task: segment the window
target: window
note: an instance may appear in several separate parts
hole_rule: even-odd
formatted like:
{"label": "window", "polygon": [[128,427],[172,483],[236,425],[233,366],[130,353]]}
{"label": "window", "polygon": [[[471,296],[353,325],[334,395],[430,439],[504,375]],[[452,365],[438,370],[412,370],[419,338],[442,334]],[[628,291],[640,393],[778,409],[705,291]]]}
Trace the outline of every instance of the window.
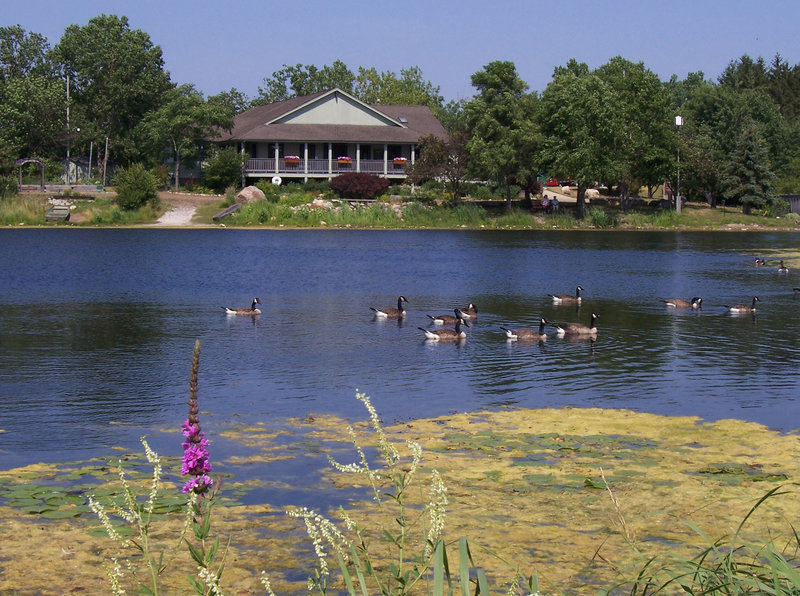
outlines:
{"label": "window", "polygon": [[332,144],[333,156],[334,159],[341,156],[348,156],[348,144]]}

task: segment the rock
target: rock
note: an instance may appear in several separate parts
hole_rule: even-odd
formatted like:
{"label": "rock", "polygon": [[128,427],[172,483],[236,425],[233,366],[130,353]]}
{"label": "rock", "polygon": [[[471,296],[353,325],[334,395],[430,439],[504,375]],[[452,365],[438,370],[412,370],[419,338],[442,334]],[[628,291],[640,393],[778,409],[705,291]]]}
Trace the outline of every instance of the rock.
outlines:
{"label": "rock", "polygon": [[599,198],[600,194],[598,190],[596,189],[586,189],[585,193],[585,197],[586,199],[590,199]]}
{"label": "rock", "polygon": [[563,186],[561,189],[561,193],[565,195],[570,195],[571,193],[571,188],[568,186]]}
{"label": "rock", "polygon": [[267,199],[266,198],[265,193],[255,186],[247,186],[240,191],[236,196],[236,202],[244,204]]}

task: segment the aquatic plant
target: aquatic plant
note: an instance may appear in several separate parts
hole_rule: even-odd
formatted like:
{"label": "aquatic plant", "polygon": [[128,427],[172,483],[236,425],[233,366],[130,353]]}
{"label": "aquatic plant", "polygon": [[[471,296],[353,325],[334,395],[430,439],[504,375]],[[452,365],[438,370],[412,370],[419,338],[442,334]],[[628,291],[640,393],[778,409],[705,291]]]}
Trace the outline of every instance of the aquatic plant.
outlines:
{"label": "aquatic plant", "polygon": [[[189,495],[186,503],[183,527],[174,546],[161,550],[157,555],[153,552],[152,537],[157,533],[153,523],[158,517],[155,511],[162,489],[162,469],[160,457],[150,447],[143,436],[141,440],[148,462],[153,468],[152,479],[146,499],[139,498],[130,485],[120,459],[118,463],[118,474],[123,496],[122,503],[109,498],[104,502],[93,494],[88,495],[89,505],[100,520],[109,538],[124,550],[103,562],[115,596],[125,593],[124,585],[128,574],[140,593],[155,595],[159,594],[159,579],[185,543],[197,567],[197,578],[189,576],[189,581],[198,595],[222,595],[220,581],[224,566],[224,561],[215,572],[212,568],[219,548],[219,537],[210,542],[211,514],[215,493],[208,491],[214,483],[208,475],[212,468],[207,447],[209,443],[201,430],[198,413],[199,409],[197,398],[200,344],[198,339],[194,348],[190,380],[189,416],[181,427],[185,438],[181,474],[189,477],[181,491]],[[119,526],[120,520],[133,527],[134,538],[125,537],[131,532]],[[190,526],[196,541],[195,545],[187,539]]]}
{"label": "aquatic plant", "polygon": [[[374,501],[388,523],[382,523],[380,528],[366,528],[341,507],[342,528],[324,516],[307,508],[289,509],[288,515],[303,520],[317,558],[317,565],[308,579],[308,590],[328,594],[331,571],[328,558],[334,554],[341,574],[341,583],[336,589],[344,588],[350,596],[375,594],[394,595],[428,592],[437,596],[452,592],[454,582],[460,583],[461,594],[469,594],[474,583],[474,594],[489,594],[489,583],[483,570],[475,567],[468,541],[462,537],[458,542],[458,573],[451,575],[444,538],[447,489],[438,471],[432,470],[426,501],[419,503],[413,500],[412,484],[420,469],[422,449],[419,443],[410,440],[405,443],[409,454],[404,458],[396,447],[388,440],[375,409],[365,394],[357,392],[355,397],[363,403],[370,415],[370,424],[382,465],[374,469],[355,430],[348,424],[347,430],[359,459],[356,463],[343,464],[330,457],[329,462],[339,472],[363,476],[371,490]],[[521,582],[530,594],[538,593],[538,582],[535,576],[524,578],[518,568],[509,565],[513,572],[513,579],[507,594],[515,594]],[[268,594],[272,594],[267,573],[263,570],[260,578]],[[377,546],[372,543],[377,536]],[[426,585],[424,591],[418,584]]]}

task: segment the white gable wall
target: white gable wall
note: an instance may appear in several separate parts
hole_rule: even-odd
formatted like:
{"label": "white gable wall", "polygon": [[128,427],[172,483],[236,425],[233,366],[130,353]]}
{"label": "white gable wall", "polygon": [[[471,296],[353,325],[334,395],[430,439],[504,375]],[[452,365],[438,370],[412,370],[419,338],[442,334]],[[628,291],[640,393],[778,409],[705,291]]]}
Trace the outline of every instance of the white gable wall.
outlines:
{"label": "white gable wall", "polygon": [[397,126],[390,120],[362,105],[338,93],[334,93],[324,97],[318,102],[314,102],[299,109],[276,121],[283,124],[289,123],[298,124],[372,125]]}

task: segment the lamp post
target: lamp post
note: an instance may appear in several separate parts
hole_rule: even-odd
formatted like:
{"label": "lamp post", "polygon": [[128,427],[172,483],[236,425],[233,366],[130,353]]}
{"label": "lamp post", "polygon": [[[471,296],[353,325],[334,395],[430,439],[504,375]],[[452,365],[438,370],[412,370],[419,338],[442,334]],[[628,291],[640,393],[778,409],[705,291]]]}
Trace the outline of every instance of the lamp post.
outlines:
{"label": "lamp post", "polygon": [[[677,154],[677,177],[676,200],[676,211],[679,215],[681,212],[681,206],[680,183],[680,143],[678,143]],[[683,118],[680,114],[675,117],[675,124],[679,132],[681,126],[683,125]]]}

